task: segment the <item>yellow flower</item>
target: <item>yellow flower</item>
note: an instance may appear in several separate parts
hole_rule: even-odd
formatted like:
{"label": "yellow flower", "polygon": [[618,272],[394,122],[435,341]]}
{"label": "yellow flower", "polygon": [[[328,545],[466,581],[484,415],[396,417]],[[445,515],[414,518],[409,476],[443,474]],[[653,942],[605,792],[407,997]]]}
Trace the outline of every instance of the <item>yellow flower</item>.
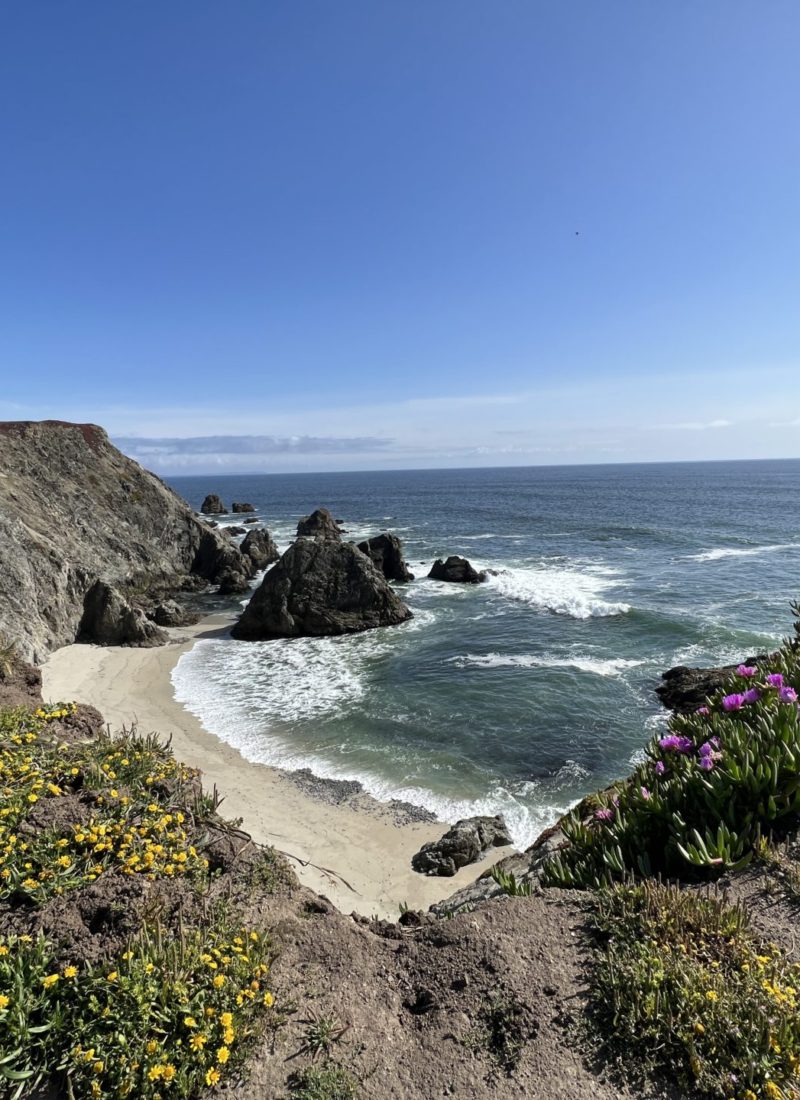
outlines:
{"label": "yellow flower", "polygon": [[706,999],[712,1003],[718,1001],[718,993],[713,990],[708,990],[706,993]]}
{"label": "yellow flower", "polygon": [[274,1004],[274,998],[272,994],[268,991],[264,993],[262,1000],[265,1006],[270,1007]]}
{"label": "yellow flower", "polygon": [[229,1046],[233,1044],[235,1038],[235,1034],[234,1029],[231,1027],[226,1029],[223,1034],[223,1039],[225,1044]]}
{"label": "yellow flower", "polygon": [[5,1010],[10,1002],[8,996],[0,994],[0,1011]]}
{"label": "yellow flower", "polygon": [[111,971],[107,976],[106,980],[109,982],[115,982],[118,977],[117,971]]}
{"label": "yellow flower", "polygon": [[230,1053],[228,1048],[226,1046],[222,1046],[218,1048],[216,1054],[218,1063],[224,1064],[228,1061]]}
{"label": "yellow flower", "polygon": [[155,1053],[158,1048],[158,1043],[154,1040],[150,1040],[146,1046],[146,1051],[149,1055]]}
{"label": "yellow flower", "polygon": [[220,1024],[223,1028],[227,1028],[231,1026],[233,1021],[232,1013],[228,1012],[224,1012],[220,1014]]}
{"label": "yellow flower", "polygon": [[99,1060],[94,1063],[93,1067],[94,1073],[98,1074],[102,1073],[104,1068],[104,1063]]}
{"label": "yellow flower", "polygon": [[162,1077],[167,1082],[171,1081],[175,1076],[176,1072],[175,1067],[171,1064],[164,1065]]}
{"label": "yellow flower", "polygon": [[214,1085],[218,1083],[220,1079],[220,1073],[216,1069],[212,1068],[207,1071],[205,1078],[206,1085]]}
{"label": "yellow flower", "polygon": [[66,978],[72,978],[76,976],[78,972],[77,967],[70,965],[64,968],[63,975]]}
{"label": "yellow flower", "polygon": [[705,1032],[705,1027],[701,1022],[697,1022],[694,1026],[694,1030],[695,1034],[699,1035],[703,1035]]}
{"label": "yellow flower", "polygon": [[188,1028],[193,1028],[197,1027],[197,1023],[195,1019],[190,1016],[186,1016],[183,1021],[184,1025]]}
{"label": "yellow flower", "polygon": [[50,988],[58,982],[59,978],[59,974],[52,974],[42,979],[42,985],[46,988]]}
{"label": "yellow flower", "polygon": [[213,980],[213,986],[218,989],[224,985],[225,979],[224,975],[217,975]]}
{"label": "yellow flower", "polygon": [[191,1037],[189,1045],[193,1051],[201,1051],[207,1041],[207,1036],[200,1034],[196,1034]]}
{"label": "yellow flower", "polygon": [[4,956],[8,954],[8,947],[4,945],[0,945],[0,956]]}

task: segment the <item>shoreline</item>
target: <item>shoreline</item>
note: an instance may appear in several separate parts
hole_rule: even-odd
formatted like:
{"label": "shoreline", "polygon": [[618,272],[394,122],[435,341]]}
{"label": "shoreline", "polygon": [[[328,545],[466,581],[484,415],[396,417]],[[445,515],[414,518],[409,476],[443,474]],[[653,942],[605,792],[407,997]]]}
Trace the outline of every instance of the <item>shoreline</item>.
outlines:
{"label": "shoreline", "polygon": [[42,667],[42,687],[44,699],[84,702],[97,708],[114,731],[135,724],[142,735],[153,732],[170,742],[177,758],[201,771],[204,788],[220,790],[222,816],[242,819],[242,826],[257,843],[273,846],[287,856],[301,883],[326,897],[343,912],[396,920],[403,906],[424,910],[469,884],[495,862],[515,851],[510,847],[496,849],[450,878],[422,876],[411,869],[411,858],[424,843],[441,838],[448,826],[421,808],[398,802],[381,803],[351,782],[319,779],[306,769],[289,773],[265,764],[250,762],[236,749],[209,731],[174,698],[170,673],[181,656],[199,639],[226,633],[235,616],[221,612],[206,616],[193,626],[168,629],[170,643],[151,649],[72,644],[52,653]]}

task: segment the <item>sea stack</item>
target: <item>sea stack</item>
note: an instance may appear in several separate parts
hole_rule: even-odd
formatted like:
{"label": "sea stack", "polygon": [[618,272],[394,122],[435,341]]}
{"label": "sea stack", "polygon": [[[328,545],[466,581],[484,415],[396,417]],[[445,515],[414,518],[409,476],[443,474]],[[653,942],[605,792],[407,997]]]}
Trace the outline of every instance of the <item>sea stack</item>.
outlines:
{"label": "sea stack", "polygon": [[413,580],[414,576],[409,570],[403,558],[401,541],[397,536],[385,533],[373,537],[358,544],[358,549],[368,556],[376,567],[387,580],[393,580],[399,582],[408,582]]}
{"label": "sea stack", "polygon": [[475,570],[469,561],[462,557],[451,555],[446,560],[436,559],[428,575],[429,578],[452,583],[483,583],[487,578],[487,572]]}
{"label": "sea stack", "polygon": [[398,624],[412,617],[411,611],[399,598],[369,558],[352,543],[343,543],[331,537],[299,538],[266,575],[232,631],[233,638],[254,640],[288,637],[337,635]]}
{"label": "sea stack", "polygon": [[308,516],[304,517],[298,522],[297,531],[297,537],[309,537],[338,540],[341,538],[340,525],[329,510],[325,508],[318,508]]}

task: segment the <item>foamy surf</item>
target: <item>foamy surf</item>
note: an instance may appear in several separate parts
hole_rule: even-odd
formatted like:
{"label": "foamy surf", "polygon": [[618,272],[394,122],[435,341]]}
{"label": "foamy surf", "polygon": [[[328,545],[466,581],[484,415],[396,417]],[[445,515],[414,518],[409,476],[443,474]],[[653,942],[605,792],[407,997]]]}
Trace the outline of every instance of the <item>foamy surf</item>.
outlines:
{"label": "foamy surf", "polygon": [[753,547],[720,547],[706,550],[687,556],[687,560],[699,562],[713,562],[728,558],[749,557],[755,557],[767,554],[789,550],[797,549],[800,544],[794,543],[787,544],[770,544]]}
{"label": "foamy surf", "polygon": [[606,568],[580,570],[571,568],[538,566],[534,567],[509,567],[489,576],[488,583],[493,589],[506,598],[525,603],[536,609],[580,619],[626,614],[630,609],[629,603],[606,600],[602,594],[619,587],[620,581],[617,573]]}
{"label": "foamy surf", "polygon": [[573,668],[579,671],[605,677],[617,677],[623,675],[626,670],[645,664],[644,660],[620,658],[603,659],[586,656],[564,656],[490,653],[485,655],[471,654],[450,658],[450,662],[461,668],[469,667],[488,668]]}

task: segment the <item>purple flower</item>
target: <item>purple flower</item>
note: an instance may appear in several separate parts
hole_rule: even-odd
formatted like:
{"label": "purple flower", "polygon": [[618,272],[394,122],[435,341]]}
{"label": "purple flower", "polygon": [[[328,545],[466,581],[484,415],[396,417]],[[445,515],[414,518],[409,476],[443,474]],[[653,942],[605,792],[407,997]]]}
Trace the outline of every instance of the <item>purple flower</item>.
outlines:
{"label": "purple flower", "polygon": [[609,808],[602,808],[595,811],[594,817],[598,820],[606,822],[613,820],[614,816],[614,811]]}
{"label": "purple flower", "polygon": [[665,774],[666,768],[664,762],[659,760],[655,765],[655,772],[659,777]]}
{"label": "purple flower", "polygon": [[769,674],[766,678],[767,682],[770,686],[779,688],[782,687],[784,683],[783,674],[777,673],[775,674]]}
{"label": "purple flower", "polygon": [[699,715],[707,715],[711,712],[707,706],[702,706],[697,709],[695,713]]}
{"label": "purple flower", "polygon": [[707,772],[713,769],[715,765],[714,756],[710,754],[699,757],[698,764],[700,769]]}
{"label": "purple flower", "polygon": [[756,688],[752,688],[744,693],[743,698],[744,702],[749,704],[758,701],[760,698],[760,691]]}
{"label": "purple flower", "polygon": [[712,757],[714,749],[711,742],[706,742],[702,745],[701,745],[698,751],[700,758]]}
{"label": "purple flower", "polygon": [[710,739],[710,743],[715,750],[719,750],[720,746],[720,740],[718,736],[715,736]]}
{"label": "purple flower", "polygon": [[644,786],[640,787],[640,792],[643,799],[650,800],[651,794],[648,788]]}
{"label": "purple flower", "polygon": [[798,695],[794,688],[789,686],[785,686],[780,689],[779,697],[779,701],[783,703],[796,703],[798,699]]}
{"label": "purple flower", "polygon": [[726,696],[722,699],[722,707],[727,713],[741,708],[745,701],[745,696],[742,694],[738,694],[734,693]]}
{"label": "purple flower", "polygon": [[693,748],[693,742],[690,738],[680,735],[670,734],[660,739],[658,743],[663,750],[672,751],[677,751],[686,754],[690,752]]}
{"label": "purple flower", "polygon": [[738,675],[745,678],[750,678],[756,675],[758,671],[757,666],[749,666],[745,664],[740,664],[736,670]]}

